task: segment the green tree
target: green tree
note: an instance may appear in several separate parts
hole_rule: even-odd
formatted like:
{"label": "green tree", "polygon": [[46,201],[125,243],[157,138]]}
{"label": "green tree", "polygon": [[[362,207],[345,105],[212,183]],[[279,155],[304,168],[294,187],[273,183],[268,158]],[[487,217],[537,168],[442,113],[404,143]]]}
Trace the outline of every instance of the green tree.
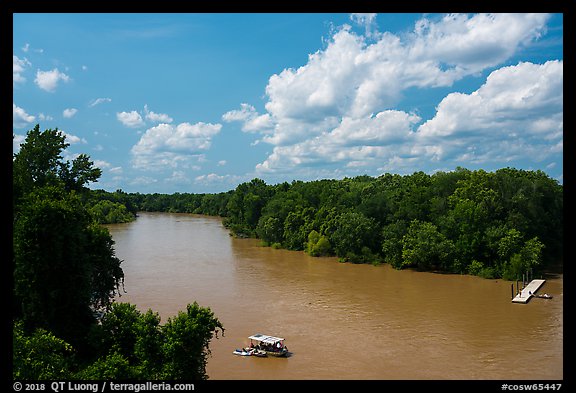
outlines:
{"label": "green tree", "polygon": [[93,166],[94,164],[86,154],[81,154],[71,162],[65,162],[61,164],[59,175],[60,179],[64,182],[64,187],[69,190],[81,191],[84,187],[84,185],[90,182],[95,182],[101,177],[101,170]]}
{"label": "green tree", "polygon": [[312,230],[308,236],[308,241],[306,245],[306,251],[309,255],[314,256],[326,256],[331,254],[332,250],[331,244],[326,236],[319,234],[316,230]]}
{"label": "green tree", "polygon": [[103,317],[100,325],[94,326],[91,332],[90,339],[97,350],[94,360],[76,376],[82,378],[113,378],[124,379],[128,378],[145,379],[207,379],[205,367],[210,354],[209,343],[215,333],[225,330],[209,308],[202,308],[196,302],[188,305],[186,312],[179,312],[177,316],[169,319],[165,325],[161,327],[159,314],[149,310],[142,314],[134,305],[127,303],[115,303]]}
{"label": "green tree", "polygon": [[406,234],[403,238],[403,246],[402,255],[403,259],[402,266],[413,266],[423,270],[436,269],[448,270],[452,261],[454,251],[454,247],[453,243],[437,230],[436,226],[428,222],[422,222],[418,220],[413,220],[410,225]]}
{"label": "green tree", "polygon": [[279,218],[272,216],[262,216],[259,221],[256,231],[257,235],[264,241],[269,244],[280,243],[283,241],[283,227],[282,223]]}
{"label": "green tree", "polygon": [[47,329],[82,350],[84,343],[83,338],[94,321],[93,311],[109,305],[123,278],[120,260],[114,256],[111,236],[102,228],[94,225],[80,195],[86,191],[85,184],[90,181],[96,181],[101,171],[93,167],[87,156],[81,155],[71,163],[63,161],[62,152],[68,145],[62,132],[55,130],[40,131],[38,124],[28,135],[13,159],[14,211],[13,222],[14,302],[15,315],[22,318],[25,331],[29,333],[38,327]]}
{"label": "green tree", "polygon": [[118,380],[123,380],[136,379],[140,377],[147,379],[152,379],[154,378],[143,377],[135,372],[134,368],[130,365],[129,360],[119,353],[115,352],[98,359],[74,375],[74,377],[83,380],[107,380],[111,379]]}
{"label": "green tree", "polygon": [[142,314],[137,310],[136,306],[129,303],[114,303],[101,320],[100,333],[101,341],[97,347],[104,350],[104,355],[116,353],[120,354],[132,364],[136,363],[136,356],[135,347],[139,337],[138,325]]}
{"label": "green tree", "polygon": [[513,280],[521,278],[524,273],[536,268],[541,264],[542,252],[545,246],[537,237],[526,241],[518,253],[513,254],[510,258],[509,262],[504,265],[502,276],[506,279]]}
{"label": "green tree", "polygon": [[37,327],[42,327],[55,332],[57,336],[72,340],[83,335],[88,327],[93,321],[89,303],[91,296],[88,257],[83,248],[87,238],[86,229],[90,218],[82,208],[78,198],[53,187],[45,187],[27,195],[14,224],[14,255],[15,267],[14,274],[15,296],[21,306],[17,313],[23,317],[25,328],[30,331]]}
{"label": "green tree", "polygon": [[34,329],[30,335],[25,334],[22,321],[16,321],[13,327],[13,358],[12,371],[13,379],[18,380],[43,380],[50,379],[57,380],[70,378],[71,374],[69,370],[73,360],[73,350],[71,345],[44,329]]}
{"label": "green tree", "polygon": [[32,130],[28,131],[25,141],[20,147],[19,152],[14,155],[13,166],[13,196],[15,200],[36,188],[52,184],[53,186],[58,180],[58,173],[63,164],[62,161],[62,151],[70,145],[65,142],[65,136],[58,129],[41,132],[38,124]]}
{"label": "green tree", "polygon": [[504,236],[498,241],[497,246],[497,254],[502,261],[506,261],[514,254],[518,252],[520,247],[522,238],[522,234],[516,229],[513,228],[508,230]]}
{"label": "green tree", "polygon": [[[120,261],[114,254],[112,237],[105,228],[97,224],[86,206],[87,201],[98,200],[84,186],[91,181],[96,181],[101,173],[84,154],[70,162],[63,162],[61,153],[68,145],[63,134],[57,130],[40,131],[37,125],[29,134],[13,160],[14,210],[13,220],[14,302],[13,351],[14,379],[113,378],[189,378],[206,379],[206,359],[210,352],[208,346],[213,333],[223,327],[210,310],[201,307],[196,303],[187,306],[187,313],[181,313],[161,328],[159,315],[150,311],[142,315],[132,304],[113,304],[113,299],[120,290],[124,277]],[[149,202],[166,209],[185,209],[196,205],[196,196],[179,195],[174,199],[159,194],[150,198],[137,195],[135,199],[141,206]],[[118,192],[107,202],[117,208],[130,201],[128,195]],[[102,313],[103,317],[97,325],[96,316]],[[260,182],[251,182],[252,187],[260,186]]]}
{"label": "green tree", "polygon": [[228,213],[228,217],[224,224],[236,234],[243,236],[253,236],[257,225],[262,214],[262,210],[268,201],[272,194],[272,188],[266,185],[263,180],[255,178],[249,182],[240,184],[228,200],[226,207]]}
{"label": "green tree", "polygon": [[403,238],[407,231],[407,225],[405,221],[400,220],[385,226],[382,230],[382,251],[384,262],[398,269],[402,267],[403,260],[402,258]]}
{"label": "green tree", "polygon": [[134,215],[130,213],[125,205],[121,203],[108,200],[102,200],[88,208],[93,218],[100,224],[119,223],[129,222],[134,220]]}
{"label": "green tree", "polygon": [[542,255],[545,245],[536,237],[526,241],[520,252],[521,255],[526,264],[526,269],[531,269],[537,267],[541,262]]}
{"label": "green tree", "polygon": [[284,222],[284,232],[283,234],[285,247],[292,250],[304,250],[307,241],[307,237],[312,227],[313,218],[315,213],[313,208],[303,208],[289,213]]}
{"label": "green tree", "polygon": [[90,339],[97,350],[97,361],[86,371],[91,375],[105,376],[114,374],[116,378],[133,378],[158,379],[162,377],[162,369],[163,359],[162,348],[164,339],[161,331],[159,314],[149,310],[144,314],[137,310],[136,306],[128,303],[114,303],[103,317],[99,325],[94,326],[90,335]]}
{"label": "green tree", "polygon": [[218,334],[218,329],[224,332],[223,327],[210,309],[201,307],[195,302],[188,305],[186,312],[179,312],[177,316],[169,319],[163,329],[164,338],[163,351],[164,355],[163,372],[164,379],[186,379],[199,380],[208,379],[206,372],[207,359],[210,354],[209,343],[213,336]]}
{"label": "green tree", "polygon": [[377,224],[374,219],[368,218],[360,213],[350,211],[341,214],[337,220],[337,226],[333,233],[328,237],[331,243],[337,256],[346,261],[359,262],[368,262],[375,257],[372,252],[377,248],[379,231]]}
{"label": "green tree", "polygon": [[13,167],[13,196],[15,205],[19,198],[36,188],[52,185],[61,185],[68,191],[74,190],[78,191],[83,190],[87,183],[97,181],[101,174],[101,170],[94,167],[92,162],[87,155],[81,154],[70,163],[62,159],[62,152],[70,145],[65,140],[65,135],[57,129],[49,129],[41,132],[38,124],[32,130],[28,131],[27,136],[18,153],[14,154]]}
{"label": "green tree", "polygon": [[158,313],[155,313],[151,310],[146,311],[148,312],[141,314],[136,326],[137,334],[137,339],[134,346],[134,351],[135,355],[138,360],[137,370],[137,374],[149,379],[158,379],[162,377],[162,366],[164,357],[162,351],[162,347],[164,342],[164,338],[160,324],[160,317]]}
{"label": "green tree", "polygon": [[26,330],[41,327],[48,329],[75,346],[83,343],[83,338],[94,321],[93,311],[107,307],[117,292],[123,279],[123,272],[120,266],[121,261],[114,255],[111,236],[104,228],[92,224],[89,216],[78,197],[73,193],[67,193],[58,187],[44,187],[30,193],[24,198],[14,223],[13,241],[14,259],[14,291],[16,303],[16,315],[22,316]]}

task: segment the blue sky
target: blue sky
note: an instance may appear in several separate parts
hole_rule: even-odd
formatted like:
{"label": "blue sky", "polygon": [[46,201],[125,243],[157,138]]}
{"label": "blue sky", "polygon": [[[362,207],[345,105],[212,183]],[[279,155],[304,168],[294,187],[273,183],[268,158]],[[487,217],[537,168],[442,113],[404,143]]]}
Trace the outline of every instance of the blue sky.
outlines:
{"label": "blue sky", "polygon": [[67,135],[66,160],[85,152],[103,172],[101,179],[90,187],[144,193],[208,193],[232,190],[240,183],[258,177],[271,184],[287,181],[399,173],[450,171],[458,167],[491,171],[505,167],[533,170],[539,169],[563,183],[563,14],[399,14],[249,13],[119,14],[27,13],[13,15],[13,152],[17,152],[26,132],[39,123],[41,129],[58,128]]}

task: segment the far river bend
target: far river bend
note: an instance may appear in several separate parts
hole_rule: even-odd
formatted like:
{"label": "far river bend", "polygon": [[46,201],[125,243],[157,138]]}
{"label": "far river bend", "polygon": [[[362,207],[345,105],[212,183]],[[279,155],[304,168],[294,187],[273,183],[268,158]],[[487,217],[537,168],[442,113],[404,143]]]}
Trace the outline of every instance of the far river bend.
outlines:
{"label": "far river bend", "polygon": [[[471,276],[396,270],[387,265],[377,266],[340,263],[334,258],[312,258],[305,253],[261,247],[258,240],[231,238],[219,218],[187,214],[141,213],[135,222],[107,225],[114,239],[116,254],[123,262],[126,292],[117,300],[134,304],[143,312],[149,309],[159,313],[163,323],[194,301],[212,310],[225,327],[225,336],[211,341],[207,372],[211,380],[239,379],[408,380],[449,379],[563,380],[563,275],[549,276],[539,292],[553,294],[553,300],[534,298],[527,305],[511,303],[511,281],[489,280]],[[232,350],[249,344],[248,335],[260,333],[284,337],[292,356],[288,358],[235,357]]]}

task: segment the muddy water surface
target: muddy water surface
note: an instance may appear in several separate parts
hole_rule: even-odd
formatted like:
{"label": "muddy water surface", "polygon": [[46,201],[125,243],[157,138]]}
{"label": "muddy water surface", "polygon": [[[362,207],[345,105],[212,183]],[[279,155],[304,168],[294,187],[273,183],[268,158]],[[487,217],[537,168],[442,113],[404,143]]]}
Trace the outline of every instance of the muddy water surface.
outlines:
{"label": "muddy water surface", "polygon": [[[141,213],[133,223],[107,225],[115,242],[116,255],[123,260],[126,293],[119,300],[135,304],[142,312],[150,308],[160,314],[163,323],[194,301],[212,310],[225,327],[225,336],[211,341],[207,373],[211,379],[505,379],[563,379],[563,275],[550,276],[540,291],[554,295],[550,300],[534,298],[526,305],[511,303],[511,282],[466,276],[395,270],[386,265],[378,266],[339,263],[335,258],[313,258],[304,253],[260,247],[257,240],[231,238],[219,218],[185,214]],[[248,335],[260,333],[284,337],[292,355],[288,358],[263,358],[234,356],[232,350],[249,344]]]}

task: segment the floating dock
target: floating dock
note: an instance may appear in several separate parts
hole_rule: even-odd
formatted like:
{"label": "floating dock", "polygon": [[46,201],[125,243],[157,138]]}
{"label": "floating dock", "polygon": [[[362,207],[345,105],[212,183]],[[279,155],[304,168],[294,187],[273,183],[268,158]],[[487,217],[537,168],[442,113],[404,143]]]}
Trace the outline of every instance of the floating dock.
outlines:
{"label": "floating dock", "polygon": [[527,303],[530,299],[530,298],[534,296],[537,290],[544,284],[546,280],[542,279],[534,279],[518,293],[512,300],[512,302],[519,303]]}

